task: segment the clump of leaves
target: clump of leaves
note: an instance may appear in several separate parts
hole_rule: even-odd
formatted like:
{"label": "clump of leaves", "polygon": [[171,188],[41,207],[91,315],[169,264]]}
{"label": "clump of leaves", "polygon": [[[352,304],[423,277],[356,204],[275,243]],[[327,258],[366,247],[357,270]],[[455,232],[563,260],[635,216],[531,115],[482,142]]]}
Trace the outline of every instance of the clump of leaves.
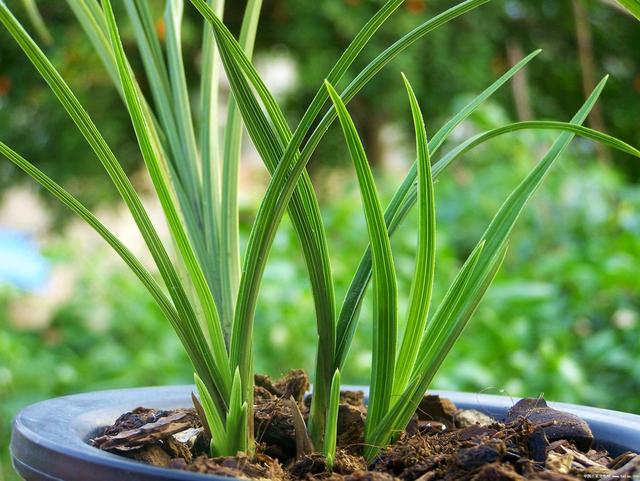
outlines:
{"label": "clump of leaves", "polygon": [[[223,0],[190,0],[204,18],[202,77],[197,104],[192,102],[186,84],[181,48],[182,0],[167,1],[164,16],[166,35],[163,45],[156,32],[150,3],[145,0],[124,0],[150,88],[151,99],[142,93],[128,60],[110,0],[67,0],[109,73],[129,113],[142,156],[163,209],[177,255],[172,259],[111,148],[58,71],[4,3],[0,0],[0,20],[62,104],[106,170],[136,222],[158,268],[162,283],[151,275],[138,260],[81,202],[8,146],[0,142],[0,152],[91,225],[120,256],[150,292],[177,333],[194,366],[196,386],[212,439],[211,454],[224,455],[253,451],[253,324],[260,286],[272,242],[284,213],[288,212],[301,242],[314,296],[318,341],[314,391],[308,428],[313,443],[326,457],[330,468],[335,456],[340,377],[357,326],[364,293],[372,280],[374,337],[369,408],[365,431],[366,454],[369,458],[406,427],[422,396],[492,282],[506,254],[509,236],[523,208],[576,134],[639,157],[640,152],[622,141],[581,126],[607,83],[604,78],[570,122],[535,121],[514,123],[474,136],[432,162],[451,132],[538,54],[537,50],[523,59],[457,113],[428,140],[421,108],[408,80],[404,78],[416,137],[416,161],[384,211],[366,155],[346,105],[394,58],[430,32],[491,0],[466,0],[417,26],[375,57],[340,93],[336,88],[364,47],[404,0],[388,0],[363,27],[327,75],[296,128],[292,132],[277,102],[250,61],[262,0],[248,0],[238,41],[222,22]],[[562,132],[547,154],[509,196],[452,283],[443,301],[430,315],[435,261],[435,219],[434,180],[461,155],[497,136],[525,129],[548,129]],[[314,190],[305,167],[334,120],[339,119],[361,190],[370,244],[363,256],[339,311],[336,304],[327,239]],[[242,259],[238,242],[237,180],[243,123],[271,176]],[[396,277],[389,239],[417,203],[418,207],[418,248],[404,335],[399,339]],[[233,92],[223,129],[219,123],[218,72],[223,65]]]}

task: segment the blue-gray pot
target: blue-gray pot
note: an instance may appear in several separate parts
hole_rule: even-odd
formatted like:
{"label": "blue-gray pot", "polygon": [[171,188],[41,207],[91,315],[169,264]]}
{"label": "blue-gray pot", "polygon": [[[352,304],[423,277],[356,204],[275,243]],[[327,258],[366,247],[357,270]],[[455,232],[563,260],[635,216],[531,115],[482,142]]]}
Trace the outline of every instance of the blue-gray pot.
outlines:
{"label": "blue-gray pot", "polygon": [[[61,397],[31,405],[20,412],[14,422],[10,449],[15,470],[27,481],[92,481],[211,480],[217,478],[221,481],[230,481],[225,478],[151,466],[94,448],[87,444],[87,440],[105,426],[112,424],[118,416],[139,406],[161,409],[170,409],[190,406],[193,386],[172,386],[104,391]],[[598,445],[608,449],[613,456],[626,451],[640,451],[640,416],[619,412],[562,403],[549,403],[552,407],[578,415],[590,425]],[[477,409],[499,420],[506,412],[517,400],[509,397],[451,392],[439,392],[438,394],[451,400],[461,409]],[[350,387],[350,389],[368,389],[359,387]]]}

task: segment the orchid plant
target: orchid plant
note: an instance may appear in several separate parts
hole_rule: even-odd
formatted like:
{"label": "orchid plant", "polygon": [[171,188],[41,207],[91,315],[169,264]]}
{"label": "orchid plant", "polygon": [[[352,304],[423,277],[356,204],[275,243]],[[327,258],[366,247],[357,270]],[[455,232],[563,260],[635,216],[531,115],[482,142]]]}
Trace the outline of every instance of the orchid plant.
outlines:
{"label": "orchid plant", "polygon": [[[576,134],[640,158],[640,151],[618,139],[582,126],[605,86],[605,77],[569,122],[533,121],[513,123],[475,135],[446,153],[440,153],[451,132],[541,52],[535,50],[502,75],[428,138],[422,109],[408,79],[398,76],[399,86],[404,82],[415,133],[415,161],[387,207],[383,208],[367,156],[346,105],[396,57],[430,33],[491,0],[466,0],[424,21],[381,52],[360,71],[349,71],[364,47],[405,0],[387,0],[359,32],[323,80],[318,78],[318,91],[294,130],[251,61],[262,0],[248,0],[239,38],[233,36],[224,23],[224,0],[191,0],[189,7],[197,9],[203,19],[201,83],[195,94],[188,90],[181,48],[182,0],[166,0],[164,14],[165,38],[159,38],[148,0],[122,0],[142,59],[150,95],[144,94],[128,60],[111,0],[66,0],[106,68],[129,114],[140,150],[168,224],[175,255],[164,245],[116,155],[57,69],[4,2],[0,0],[0,21],[48,85],[104,167],[134,219],[158,268],[158,279],[79,200],[11,148],[0,141],[0,152],[96,230],[147,288],[178,335],[194,366],[196,386],[205,421],[212,435],[211,455],[228,455],[255,450],[253,419],[253,325],[262,277],[277,229],[286,211],[298,235],[312,287],[318,335],[312,402],[306,429],[315,448],[326,455],[329,467],[335,458],[340,379],[360,318],[360,308],[370,283],[373,296],[373,327],[372,366],[365,434],[365,454],[369,459],[406,427],[436,372],[473,314],[505,258],[510,234],[522,210]],[[435,179],[464,154],[498,136],[529,129],[559,131],[559,135],[544,157],[504,202],[437,307],[432,309],[436,240]],[[361,192],[369,240],[342,304],[336,301],[327,239],[316,194],[305,168],[324,135],[337,118],[342,129]],[[239,244],[238,173],[244,127],[271,176],[242,256]],[[416,262],[407,311],[400,319],[395,268],[389,239],[416,205],[418,210]],[[232,92],[223,124],[219,122],[221,107],[219,73],[224,67]],[[340,88],[347,71],[353,80]]]}

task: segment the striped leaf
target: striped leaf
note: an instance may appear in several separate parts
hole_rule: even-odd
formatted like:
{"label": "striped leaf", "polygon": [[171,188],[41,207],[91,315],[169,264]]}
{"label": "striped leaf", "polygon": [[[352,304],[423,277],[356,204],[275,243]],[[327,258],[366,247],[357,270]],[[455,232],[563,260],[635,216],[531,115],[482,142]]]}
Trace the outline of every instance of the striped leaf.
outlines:
{"label": "striped leaf", "polygon": [[431,301],[435,268],[436,223],[434,189],[427,135],[423,118],[416,96],[407,79],[403,76],[410,102],[416,139],[417,151],[418,191],[418,244],[415,270],[410,293],[406,327],[398,355],[392,393],[392,403],[398,402],[401,394],[405,389],[416,360],[421,337],[424,330]]}
{"label": "striped leaf", "polygon": [[372,367],[368,408],[365,430],[365,436],[374,429],[387,411],[390,405],[393,384],[395,365],[397,326],[397,290],[395,270],[389,237],[384,220],[383,212],[371,170],[363,147],[352,119],[340,97],[330,83],[326,82],[328,91],[337,113],[349,152],[357,173],[367,226],[369,239],[372,249],[373,290],[373,334]]}
{"label": "striped leaf", "polygon": [[[494,218],[481,240],[453,283],[427,327],[423,337],[417,362],[413,371],[409,385],[402,394],[403,402],[394,404],[376,430],[366,441],[369,447],[365,449],[365,454],[369,459],[376,454],[378,447],[389,442],[395,432],[403,430],[413,415],[420,400],[443,361],[469,320],[489,286],[505,256],[509,236],[528,201],[572,139],[573,134],[566,132],[561,134],[544,158],[511,194]],[[572,123],[581,124],[586,118],[602,91],[606,82],[606,78],[601,81],[582,107],[574,117]]]}
{"label": "striped leaf", "polygon": [[[188,237],[169,185],[168,174],[161,161],[161,155],[157,147],[159,143],[153,136],[154,131],[150,126],[143,107],[144,104],[135,83],[134,77],[124,52],[110,1],[103,0],[103,8],[127,106],[130,114],[141,152],[165,215],[168,225],[198,298],[208,328],[211,345],[211,353],[215,361],[212,366],[212,375],[215,385],[215,389],[223,400],[228,399],[231,386],[231,378],[226,348],[216,305],[201,267]],[[195,330],[192,342],[201,342],[202,333]]]}
{"label": "striped leaf", "polygon": [[340,371],[336,370],[332,379],[328,404],[323,450],[323,453],[326,459],[327,469],[332,472],[336,454],[337,436],[337,428],[340,400],[340,394],[341,380]]}
{"label": "striped leaf", "polygon": [[[346,295],[338,318],[337,335],[336,366],[342,368],[346,359],[356,328],[362,300],[371,277],[371,248],[367,248],[360,262],[357,270]],[[467,118],[486,100],[538,55],[541,50],[536,50],[516,64],[484,91],[458,112],[436,133],[429,143],[429,150],[432,156],[437,152],[451,132]],[[415,185],[417,178],[417,164],[414,164],[395,194],[385,212],[385,219],[391,236],[415,204],[417,198]],[[437,178],[448,164],[438,162],[433,167],[433,179]]]}
{"label": "striped leaf", "polygon": [[206,418],[202,421],[207,423],[212,438],[210,442],[210,450],[211,456],[223,456],[229,454],[227,430],[223,422],[218,409],[205,385],[196,373],[194,379],[199,398]]}
{"label": "striped leaf", "polygon": [[637,19],[640,20],[640,0],[617,0],[617,2]]}
{"label": "striped leaf", "polygon": [[[312,127],[326,99],[326,93],[319,91],[290,140],[286,134],[288,129],[275,101],[236,41],[203,0],[190,0],[213,26],[220,49],[228,47],[229,52],[222,55],[228,76],[240,77],[239,69],[245,74],[258,94],[274,126],[287,145],[285,153],[278,163],[256,219],[248,245],[242,273],[251,273],[250,278],[243,274],[240,287],[232,339],[232,355],[235,359],[251,345],[251,324],[255,308],[255,299],[269,249],[280,221],[301,177],[305,183],[305,167],[320,141],[336,117],[335,110],[331,109],[322,119],[298,156],[298,149]],[[424,23],[392,45],[370,63],[350,85],[344,99],[349,101],[391,60],[426,34],[467,12],[480,6],[490,0],[467,0]],[[339,80],[372,35],[401,2],[389,1],[382,8],[365,26],[342,56],[327,78],[334,83]],[[323,372],[315,384],[317,388],[328,386],[327,374],[332,372],[325,359],[324,351],[330,351],[329,336],[321,333],[329,330],[327,302],[320,302],[316,295],[316,311],[321,307],[326,315],[318,317],[319,332],[321,339],[317,372]],[[310,431],[316,444],[323,431],[317,421],[322,422],[324,409],[312,407]],[[245,122],[254,115],[261,114],[257,102],[243,114]],[[241,369],[244,379],[250,379],[247,354],[244,354]],[[237,101],[251,93],[247,87],[240,93],[240,88],[235,88],[234,94]],[[326,389],[316,391],[314,406],[319,400],[326,399]],[[263,140],[253,135],[252,139],[258,148]],[[233,337],[243,343],[234,350]],[[323,293],[329,292],[329,288],[323,287]],[[295,197],[290,205],[295,206]],[[312,288],[314,278],[312,273]]]}
{"label": "striped leaf", "polygon": [[[228,104],[222,155],[222,192],[220,212],[221,218],[220,248],[224,261],[221,266],[223,294],[223,310],[228,317],[230,330],[238,292],[240,272],[239,222],[238,209],[238,173],[242,147],[242,117],[236,101],[233,96]],[[250,60],[254,48],[255,40],[262,0],[248,0],[240,33],[239,45]]]}
{"label": "striped leaf", "polygon": [[213,374],[214,362],[205,338],[201,332],[199,323],[180,279],[171,261],[136,192],[113,153],[86,111],[50,61],[24,29],[2,1],[0,3],[0,20],[52,90],[104,167],[116,188],[128,207],[151,253],[164,280],[176,308],[180,315],[190,342],[187,348],[198,372],[216,397],[216,401],[221,408],[226,405],[225,397],[217,390]]}

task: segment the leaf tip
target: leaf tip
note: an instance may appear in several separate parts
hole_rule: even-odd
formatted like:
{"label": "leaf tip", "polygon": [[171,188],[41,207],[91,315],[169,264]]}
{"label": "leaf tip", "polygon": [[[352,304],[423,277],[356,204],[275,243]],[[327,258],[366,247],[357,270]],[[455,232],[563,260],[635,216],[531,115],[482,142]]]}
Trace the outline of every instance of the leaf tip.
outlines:
{"label": "leaf tip", "polygon": [[610,77],[610,74],[606,74],[599,83],[597,88],[604,88]]}

